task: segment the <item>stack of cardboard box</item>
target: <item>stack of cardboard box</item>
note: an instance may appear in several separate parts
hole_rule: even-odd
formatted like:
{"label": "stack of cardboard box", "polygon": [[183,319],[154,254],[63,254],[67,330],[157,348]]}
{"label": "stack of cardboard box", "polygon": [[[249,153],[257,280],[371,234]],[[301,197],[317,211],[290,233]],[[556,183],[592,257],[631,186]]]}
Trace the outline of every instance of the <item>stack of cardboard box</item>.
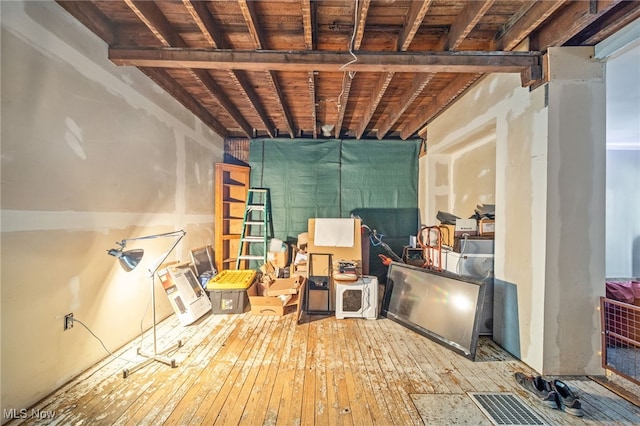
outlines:
{"label": "stack of cardboard box", "polygon": [[272,315],[281,316],[295,311],[300,312],[302,300],[302,296],[306,279],[303,275],[297,274],[291,274],[286,277],[281,268],[276,267],[270,262],[268,262],[260,268],[261,275],[258,282],[257,295],[249,297],[251,308],[251,313],[258,315]]}

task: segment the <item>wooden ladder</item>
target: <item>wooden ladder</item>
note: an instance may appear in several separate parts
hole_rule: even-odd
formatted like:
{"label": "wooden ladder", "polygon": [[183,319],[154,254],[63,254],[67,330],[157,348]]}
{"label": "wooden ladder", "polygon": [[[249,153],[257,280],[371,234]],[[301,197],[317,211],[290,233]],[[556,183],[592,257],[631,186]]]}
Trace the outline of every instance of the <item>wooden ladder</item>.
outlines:
{"label": "wooden ladder", "polygon": [[[270,191],[266,188],[249,188],[243,220],[242,230],[236,262],[236,269],[240,269],[241,262],[245,260],[247,266],[249,261],[258,261],[267,262],[268,248],[268,239],[273,238],[274,234],[271,211]],[[262,255],[254,253],[257,251],[251,249],[251,244],[262,244]]]}

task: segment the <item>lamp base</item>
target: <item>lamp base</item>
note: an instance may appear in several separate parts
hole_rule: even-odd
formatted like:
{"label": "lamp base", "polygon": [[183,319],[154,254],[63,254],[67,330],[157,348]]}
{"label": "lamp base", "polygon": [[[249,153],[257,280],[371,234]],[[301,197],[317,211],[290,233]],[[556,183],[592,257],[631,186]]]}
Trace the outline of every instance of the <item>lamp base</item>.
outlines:
{"label": "lamp base", "polygon": [[129,368],[123,369],[123,378],[127,378],[131,374],[151,363],[154,361],[157,361],[163,363],[172,367],[172,368],[176,368],[177,366],[175,359],[164,356],[164,354],[168,352],[176,349],[182,347],[183,343],[180,339],[177,343],[167,348],[160,352],[154,353],[148,353],[139,348],[137,352],[139,355],[148,358]]}

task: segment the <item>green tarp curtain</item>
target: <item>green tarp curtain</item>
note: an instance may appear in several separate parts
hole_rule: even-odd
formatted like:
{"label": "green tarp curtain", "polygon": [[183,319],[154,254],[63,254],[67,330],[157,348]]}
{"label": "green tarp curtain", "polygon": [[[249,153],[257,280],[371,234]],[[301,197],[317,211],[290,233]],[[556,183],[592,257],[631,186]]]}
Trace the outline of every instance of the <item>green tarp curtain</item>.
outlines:
{"label": "green tarp curtain", "polygon": [[275,237],[287,241],[295,240],[300,232],[306,232],[309,218],[349,217],[356,211],[366,224],[382,232],[387,228],[391,237],[403,238],[416,234],[418,223],[417,203],[418,185],[418,157],[420,140],[346,140],[332,139],[320,140],[298,139],[254,139],[250,141],[249,162],[251,169],[251,187],[270,188],[273,220]]}

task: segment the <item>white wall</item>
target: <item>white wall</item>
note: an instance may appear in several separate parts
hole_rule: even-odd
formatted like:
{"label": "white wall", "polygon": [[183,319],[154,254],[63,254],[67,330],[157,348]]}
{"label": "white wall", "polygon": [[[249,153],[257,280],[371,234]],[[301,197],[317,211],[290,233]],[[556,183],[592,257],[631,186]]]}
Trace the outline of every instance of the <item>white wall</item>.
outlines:
{"label": "white wall", "polygon": [[[149,280],[145,271],[172,243],[162,238],[128,245],[146,249],[142,265],[126,275],[105,251],[123,239],[182,229],[188,233],[170,259],[189,260],[189,249],[213,242],[213,195],[214,163],[223,159],[223,140],[136,69],[117,67],[107,60],[107,46],[52,1],[1,2],[2,38],[2,170],[2,234],[1,307],[2,329],[2,409],[24,409],[34,403],[107,355],[97,340],[77,322],[72,330],[63,331],[63,316],[71,312],[101,338],[109,349],[115,350],[138,336],[142,319],[145,329],[151,325],[150,314],[143,317],[149,298]],[[173,313],[159,284],[158,315],[161,319]]]}
{"label": "white wall", "polygon": [[[494,318],[494,340],[538,371],[547,374],[600,374],[597,298],[604,290],[604,250],[595,241],[604,225],[604,88],[601,64],[593,63],[588,52],[568,49],[557,51],[552,83],[532,91],[521,87],[518,75],[493,74],[486,77],[428,127],[428,154],[420,160],[421,171],[420,207],[424,224],[436,224],[435,213],[445,205],[455,210],[459,202],[451,197],[464,191],[451,178],[451,157],[466,144],[493,132],[495,136],[496,225],[495,264],[495,295],[499,309]],[[583,76],[571,73],[583,70]]]}

